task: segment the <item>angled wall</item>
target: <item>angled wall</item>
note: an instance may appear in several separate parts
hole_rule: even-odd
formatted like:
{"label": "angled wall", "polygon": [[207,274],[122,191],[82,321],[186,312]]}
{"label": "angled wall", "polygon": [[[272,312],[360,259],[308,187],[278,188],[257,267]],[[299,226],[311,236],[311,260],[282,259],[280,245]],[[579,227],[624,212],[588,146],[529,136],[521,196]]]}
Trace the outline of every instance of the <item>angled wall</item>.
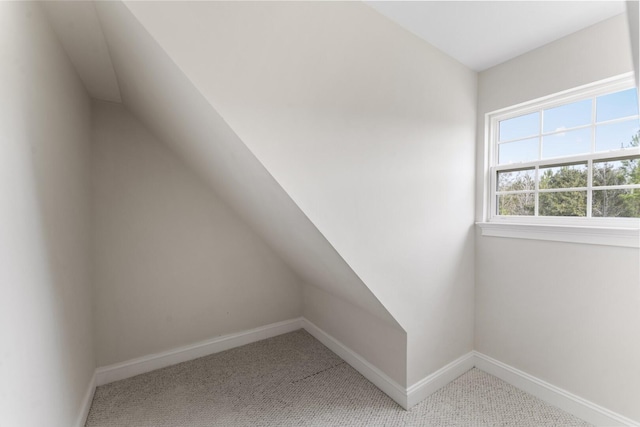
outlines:
{"label": "angled wall", "polygon": [[[307,286],[316,286],[346,302],[364,315],[358,324],[366,324],[369,317],[373,316],[390,327],[398,340],[406,343],[406,333],[304,214],[200,92],[122,3],[116,2],[96,3],[121,89],[123,102],[148,128],[181,157],[267,242],[304,281]],[[394,358],[388,372],[404,372],[406,368],[406,357]],[[362,354],[367,359],[375,358],[377,353],[390,353],[381,341],[371,354]],[[404,374],[393,379],[404,385]]]}
{"label": "angled wall", "polygon": [[324,236],[408,333],[408,385],[473,349],[473,219],[476,74],[361,3],[337,2],[226,2],[220,3],[132,2],[125,5],[217,111]]}
{"label": "angled wall", "polygon": [[[640,281],[640,253],[639,249],[581,244],[478,236],[476,240],[476,349],[483,353],[620,414],[640,422]],[[590,27],[483,72],[479,76],[478,129],[478,154],[483,153],[484,114],[502,108],[628,72],[633,70],[625,16],[621,15]],[[477,183],[482,184],[484,165],[479,154]],[[482,220],[482,187],[478,187],[478,220]]]}
{"label": "angled wall", "polygon": [[302,283],[298,276],[194,173],[120,104],[94,101],[92,111],[92,190],[94,221],[95,291],[94,299],[97,366],[109,365],[223,335],[302,316]]}
{"label": "angled wall", "polygon": [[67,427],[76,425],[95,369],[92,330],[90,267],[90,216],[89,173],[90,101],[81,82],[37,4],[26,2],[1,2],[0,7],[0,356],[0,424],[8,426],[35,427]]}

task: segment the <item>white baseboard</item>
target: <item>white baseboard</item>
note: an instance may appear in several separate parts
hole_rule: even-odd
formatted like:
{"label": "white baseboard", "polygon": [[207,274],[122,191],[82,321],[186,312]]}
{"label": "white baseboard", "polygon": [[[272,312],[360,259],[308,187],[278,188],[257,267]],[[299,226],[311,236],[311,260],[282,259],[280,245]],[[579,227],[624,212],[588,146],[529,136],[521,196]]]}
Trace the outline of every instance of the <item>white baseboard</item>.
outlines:
{"label": "white baseboard", "polygon": [[412,407],[423,400],[436,391],[445,386],[474,367],[475,361],[473,352],[469,352],[419,381],[407,389],[408,408]]}
{"label": "white baseboard", "polygon": [[[454,361],[410,387],[406,389],[358,354],[305,318],[296,318],[233,334],[226,335],[197,343],[103,367],[97,368],[94,378],[95,385],[92,389],[91,398],[95,387],[131,377],[247,344],[297,330],[303,328],[344,360],[402,407],[408,409],[465,372],[473,367],[473,359],[470,353]],[[89,399],[87,410],[90,405]]]}
{"label": "white baseboard", "polygon": [[90,381],[86,392],[81,404],[81,409],[75,424],[76,427],[85,427],[86,422],[93,399],[96,387],[96,374],[94,373]]}
{"label": "white baseboard", "polygon": [[551,404],[596,426],[640,426],[640,424],[632,420],[593,403],[517,369],[476,351],[474,351],[475,366],[479,369],[497,377],[510,384]]}
{"label": "white baseboard", "polygon": [[361,356],[305,318],[300,317],[233,334],[226,335],[202,342],[96,369],[96,371],[83,402],[82,411],[78,418],[77,427],[83,427],[90,408],[96,386],[123,379],[201,357],[304,328],[308,332],[339,356],[403,408],[408,409],[474,367],[493,375],[520,389],[541,399],[596,426],[625,426],[640,427],[639,423],[586,400],[526,373],[476,351],[471,352],[457,359],[409,387],[405,388],[396,382]]}
{"label": "white baseboard", "polygon": [[404,408],[408,409],[407,393],[406,389],[393,380],[376,367],[352,350],[305,318],[302,318],[301,324],[303,328],[319,341],[335,353],[386,394]]}
{"label": "white baseboard", "polygon": [[176,364],[223,351],[297,330],[301,328],[301,318],[296,318],[237,333],[225,335],[208,340],[162,352],[129,360],[124,362],[102,367],[96,368],[96,382],[97,386],[124,379]]}

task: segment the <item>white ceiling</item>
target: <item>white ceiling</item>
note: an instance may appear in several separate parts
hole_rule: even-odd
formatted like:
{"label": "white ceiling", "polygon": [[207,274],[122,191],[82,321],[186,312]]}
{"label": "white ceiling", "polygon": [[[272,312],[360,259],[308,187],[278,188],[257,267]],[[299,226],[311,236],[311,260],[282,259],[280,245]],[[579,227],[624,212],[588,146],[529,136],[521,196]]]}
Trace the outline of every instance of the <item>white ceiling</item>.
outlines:
{"label": "white ceiling", "polygon": [[625,12],[625,2],[621,1],[366,1],[368,5],[472,69],[477,71],[481,71],[613,16]]}
{"label": "white ceiling", "polygon": [[[474,70],[481,71],[605,19],[625,12],[625,2],[621,1],[365,1],[371,7]],[[92,1],[75,2],[53,1],[43,3],[47,11],[52,25],[91,96],[97,99],[120,102],[120,93],[117,80],[106,43]]]}

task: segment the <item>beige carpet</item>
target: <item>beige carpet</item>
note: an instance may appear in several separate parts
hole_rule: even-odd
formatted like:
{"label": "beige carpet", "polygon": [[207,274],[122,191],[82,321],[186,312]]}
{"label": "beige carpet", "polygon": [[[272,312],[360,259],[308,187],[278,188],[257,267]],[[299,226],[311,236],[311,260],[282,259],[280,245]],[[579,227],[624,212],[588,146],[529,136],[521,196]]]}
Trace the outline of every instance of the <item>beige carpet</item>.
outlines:
{"label": "beige carpet", "polygon": [[307,333],[301,330],[100,387],[96,392],[86,427],[157,427],[180,426],[191,427],[236,426],[584,426],[588,424],[477,369],[473,369],[432,395],[409,411],[405,411],[347,364]]}

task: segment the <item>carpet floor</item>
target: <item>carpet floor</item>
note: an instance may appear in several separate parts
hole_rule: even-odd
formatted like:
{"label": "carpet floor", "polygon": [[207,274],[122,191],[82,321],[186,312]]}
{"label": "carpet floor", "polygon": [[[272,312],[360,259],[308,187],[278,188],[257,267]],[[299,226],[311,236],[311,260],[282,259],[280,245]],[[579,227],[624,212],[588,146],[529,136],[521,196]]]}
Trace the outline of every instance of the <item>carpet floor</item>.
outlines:
{"label": "carpet floor", "polygon": [[106,385],[97,388],[85,427],[177,427],[252,426],[589,426],[585,422],[477,369],[472,369],[410,410],[404,410],[340,358],[302,329],[272,338]]}

